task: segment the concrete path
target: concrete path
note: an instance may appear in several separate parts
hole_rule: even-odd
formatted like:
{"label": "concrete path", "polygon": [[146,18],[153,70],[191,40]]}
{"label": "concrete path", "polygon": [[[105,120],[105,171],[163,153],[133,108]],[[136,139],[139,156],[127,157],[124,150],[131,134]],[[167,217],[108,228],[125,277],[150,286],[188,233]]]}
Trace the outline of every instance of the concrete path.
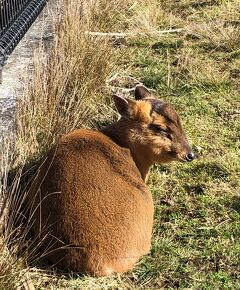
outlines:
{"label": "concrete path", "polygon": [[33,52],[42,42],[46,48],[46,51],[50,49],[53,36],[53,27],[52,25],[54,12],[58,11],[59,1],[55,0],[50,0],[46,6],[15,49],[8,59],[3,69],[2,77],[3,81],[0,85],[0,140],[8,135],[8,132],[12,131],[14,124],[14,120],[16,100],[21,97],[21,92],[28,75],[31,73],[31,66],[33,59]]}

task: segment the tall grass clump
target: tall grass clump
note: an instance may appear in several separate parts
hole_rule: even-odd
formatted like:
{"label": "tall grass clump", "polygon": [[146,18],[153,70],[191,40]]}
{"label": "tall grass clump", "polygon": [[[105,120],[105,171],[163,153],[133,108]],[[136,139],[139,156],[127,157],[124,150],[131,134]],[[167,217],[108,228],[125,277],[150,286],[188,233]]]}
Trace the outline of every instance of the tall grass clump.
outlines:
{"label": "tall grass clump", "polygon": [[131,5],[129,8],[128,13],[124,14],[123,20],[125,16],[125,21],[127,25],[128,32],[136,35],[139,33],[145,33],[146,35],[150,35],[156,33],[162,29],[168,29],[175,28],[181,26],[181,22],[179,18],[171,13],[166,13],[163,8],[163,6],[161,2],[157,0],[140,0],[138,1],[132,1]]}
{"label": "tall grass clump", "polygon": [[111,45],[107,40],[98,38],[87,33],[87,31],[102,25],[103,19],[100,18],[96,23],[95,14],[99,10],[89,9],[88,13],[82,11],[82,1],[73,1],[66,4],[64,13],[58,21],[56,25],[57,34],[53,43],[50,55],[44,62],[40,56],[44,52],[38,52],[35,59],[34,76],[23,97],[19,102],[17,112],[17,124],[18,128],[17,135],[17,144],[20,156],[24,155],[28,150],[30,155],[38,154],[51,146],[59,136],[73,129],[87,124],[89,119],[94,112],[94,106],[103,96],[106,79],[111,72],[113,63],[112,58]]}
{"label": "tall grass clump", "polygon": [[15,164],[14,159],[16,152],[15,152],[13,135],[11,133],[7,136],[6,140],[1,143],[2,149],[0,153],[0,178],[1,182],[0,187],[0,289],[9,290],[16,289],[27,283],[28,285],[28,272],[29,268],[26,261],[31,250],[30,248],[26,248],[26,238],[28,234],[28,228],[29,224],[26,224],[25,228],[22,228],[23,216],[19,214],[19,212],[25,199],[25,194],[20,195],[21,184],[20,183],[22,171],[20,167],[12,177],[11,183],[9,183],[9,179],[10,173]]}

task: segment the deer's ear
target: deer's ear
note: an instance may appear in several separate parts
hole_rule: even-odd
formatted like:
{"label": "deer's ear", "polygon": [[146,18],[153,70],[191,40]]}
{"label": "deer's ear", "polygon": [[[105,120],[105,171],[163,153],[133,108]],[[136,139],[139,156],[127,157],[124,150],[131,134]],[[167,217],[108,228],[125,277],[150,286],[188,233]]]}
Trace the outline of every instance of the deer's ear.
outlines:
{"label": "deer's ear", "polygon": [[126,117],[131,117],[135,106],[136,104],[136,102],[132,100],[128,99],[125,98],[117,95],[113,95],[113,99],[116,107],[120,115]]}
{"label": "deer's ear", "polygon": [[135,89],[135,99],[137,100],[141,100],[148,97],[153,97],[151,93],[145,86],[141,85],[137,85]]}

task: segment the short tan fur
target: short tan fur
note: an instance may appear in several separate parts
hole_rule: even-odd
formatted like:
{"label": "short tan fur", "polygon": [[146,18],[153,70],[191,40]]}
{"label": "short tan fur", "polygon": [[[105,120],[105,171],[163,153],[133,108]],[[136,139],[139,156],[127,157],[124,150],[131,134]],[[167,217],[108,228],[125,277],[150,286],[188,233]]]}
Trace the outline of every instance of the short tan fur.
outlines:
{"label": "short tan fur", "polygon": [[120,120],[99,131],[82,129],[76,130],[62,137],[58,143],[48,154],[29,190],[29,201],[33,201],[33,233],[41,239],[48,232],[42,246],[44,250],[48,249],[49,253],[46,257],[60,268],[78,273],[86,273],[98,276],[109,275],[115,272],[122,273],[132,269],[138,260],[150,250],[152,228],[153,224],[153,202],[151,194],[145,183],[148,172],[152,164],[176,160],[185,161],[192,161],[194,157],[177,114],[171,105],[157,100],[144,86],[137,86],[135,90],[135,101],[117,96],[112,97],[121,116]]}

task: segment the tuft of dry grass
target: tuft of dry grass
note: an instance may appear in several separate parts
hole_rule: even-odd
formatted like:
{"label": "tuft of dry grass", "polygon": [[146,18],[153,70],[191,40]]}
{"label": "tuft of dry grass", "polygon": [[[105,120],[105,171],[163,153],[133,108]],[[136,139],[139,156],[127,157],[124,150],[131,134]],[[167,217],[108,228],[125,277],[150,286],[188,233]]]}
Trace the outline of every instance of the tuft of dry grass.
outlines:
{"label": "tuft of dry grass", "polygon": [[210,87],[211,86],[215,87],[220,84],[229,82],[229,72],[224,70],[219,63],[213,60],[198,52],[194,49],[190,47],[186,47],[181,50],[181,55],[178,56],[177,60],[177,64],[169,69],[170,79],[169,83],[172,88],[186,88],[194,86],[198,87],[198,88],[206,86]]}
{"label": "tuft of dry grass", "polygon": [[188,27],[188,31],[194,35],[194,36],[199,38],[202,42],[202,47],[213,50],[218,50],[226,52],[231,52],[235,50],[239,49],[240,37],[240,28],[236,27],[231,24],[227,24],[221,21],[212,21],[209,23],[198,24]]}
{"label": "tuft of dry grass", "polygon": [[[95,20],[95,14],[98,10],[93,9],[87,14],[83,15],[81,1],[76,2],[71,2],[66,6],[63,21],[60,19],[56,26],[57,35],[54,41],[50,56],[47,58],[41,50],[37,52],[34,65],[34,73],[33,78],[18,105],[17,112],[17,132],[16,145],[19,150],[19,156],[39,155],[48,148],[64,133],[87,124],[94,112],[94,106],[103,96],[104,88],[106,80],[113,68],[112,53],[112,49],[111,45],[107,40],[97,38],[84,32],[91,29],[93,25],[92,19],[97,27],[102,25],[103,19]],[[45,57],[45,61],[41,58]]]}
{"label": "tuft of dry grass", "polygon": [[132,5],[129,7],[128,14],[125,14],[125,23],[126,21],[128,31],[134,34],[138,34],[139,32],[149,34],[153,33],[162,29],[169,29],[179,27],[181,27],[181,22],[179,18],[171,13],[166,13],[161,4],[158,0],[147,0],[145,1],[141,0],[139,1],[133,1]]}
{"label": "tuft of dry grass", "polygon": [[2,141],[2,150],[0,153],[0,178],[1,182],[0,189],[0,289],[14,289],[24,283],[24,277],[28,270],[28,266],[25,265],[26,259],[18,255],[24,243],[26,236],[26,231],[20,232],[20,228],[14,226],[16,221],[19,221],[19,217],[18,213],[22,199],[18,198],[19,190],[20,172],[17,172],[10,185],[8,185],[8,173],[14,163],[13,156],[14,149],[13,138],[10,134],[6,140],[7,141]]}

